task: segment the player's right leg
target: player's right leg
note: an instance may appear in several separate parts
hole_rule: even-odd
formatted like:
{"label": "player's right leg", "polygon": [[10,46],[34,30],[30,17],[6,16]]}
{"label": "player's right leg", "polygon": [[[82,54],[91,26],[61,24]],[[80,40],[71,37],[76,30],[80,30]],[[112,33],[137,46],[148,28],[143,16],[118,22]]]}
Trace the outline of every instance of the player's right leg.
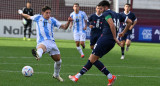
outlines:
{"label": "player's right leg", "polygon": [[31,33],[32,22],[27,22],[29,23],[28,28],[29,28],[28,39],[26,40],[30,41],[31,39],[30,40],[31,35],[32,31]]}
{"label": "player's right leg", "polygon": [[39,59],[41,58],[43,53],[46,52],[46,46],[44,44],[40,44],[37,46],[37,50],[33,49],[32,50],[32,54],[37,60],[41,60]]}

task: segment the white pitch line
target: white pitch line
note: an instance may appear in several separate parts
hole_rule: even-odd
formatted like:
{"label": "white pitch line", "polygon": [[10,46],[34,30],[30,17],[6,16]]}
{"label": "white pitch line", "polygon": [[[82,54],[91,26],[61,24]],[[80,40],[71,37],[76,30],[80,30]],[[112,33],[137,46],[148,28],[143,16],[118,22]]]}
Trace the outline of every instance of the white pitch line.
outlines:
{"label": "white pitch line", "polygon": [[[122,77],[129,77],[142,78],[160,78],[160,76],[146,76],[142,75],[144,76],[140,76],[128,75],[117,75],[115,76]],[[106,76],[103,74],[85,74],[85,76]],[[3,72],[10,72],[17,73],[15,72],[21,73],[21,71],[14,71],[4,70],[0,70],[1,74]],[[36,73],[39,74],[51,74],[53,73],[45,72],[34,72],[36,75]],[[63,75],[69,75],[74,73],[59,73]]]}
{"label": "white pitch line", "polygon": [[[114,68],[126,68],[130,69],[128,68],[135,69],[153,69],[160,70],[160,67],[154,67],[156,68],[152,67],[139,67],[125,66],[107,66],[105,67]],[[0,63],[0,65],[4,65],[2,64],[7,65],[12,65],[23,64],[36,65],[54,65],[52,64],[45,64],[31,63]],[[83,67],[83,65],[72,65],[66,64],[62,64],[62,66],[65,66],[72,67],[70,66],[75,67],[80,67],[78,66]]]}

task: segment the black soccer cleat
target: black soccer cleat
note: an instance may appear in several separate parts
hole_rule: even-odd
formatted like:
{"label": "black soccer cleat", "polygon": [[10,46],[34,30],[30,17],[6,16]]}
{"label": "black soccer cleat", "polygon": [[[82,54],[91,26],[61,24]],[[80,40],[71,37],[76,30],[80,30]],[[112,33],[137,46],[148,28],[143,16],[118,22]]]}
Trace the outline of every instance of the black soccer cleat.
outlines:
{"label": "black soccer cleat", "polygon": [[34,48],[33,50],[32,48],[32,55],[37,59],[35,60],[40,60],[39,56]]}

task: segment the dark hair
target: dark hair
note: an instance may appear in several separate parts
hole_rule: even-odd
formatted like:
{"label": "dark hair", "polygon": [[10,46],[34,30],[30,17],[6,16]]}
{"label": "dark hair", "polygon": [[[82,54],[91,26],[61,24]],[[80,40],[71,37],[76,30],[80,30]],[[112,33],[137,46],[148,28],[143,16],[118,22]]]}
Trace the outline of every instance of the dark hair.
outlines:
{"label": "dark hair", "polygon": [[29,1],[26,2],[31,4],[31,2]]}
{"label": "dark hair", "polygon": [[46,10],[50,10],[52,9],[48,6],[44,6],[43,8],[42,6],[42,12],[45,12]]}
{"label": "dark hair", "polygon": [[131,6],[131,4],[127,3],[125,5]]}
{"label": "dark hair", "polygon": [[102,1],[96,6],[105,6],[110,7],[110,3],[107,1]]}
{"label": "dark hair", "polygon": [[73,6],[76,5],[78,5],[79,7],[79,3],[74,3]]}

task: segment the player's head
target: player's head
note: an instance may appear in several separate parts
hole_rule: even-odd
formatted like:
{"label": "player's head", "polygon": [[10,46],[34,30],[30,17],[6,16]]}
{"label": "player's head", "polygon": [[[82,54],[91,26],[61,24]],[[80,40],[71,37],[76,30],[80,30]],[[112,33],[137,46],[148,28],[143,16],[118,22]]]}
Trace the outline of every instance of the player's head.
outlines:
{"label": "player's head", "polygon": [[105,9],[103,10],[108,10],[110,7],[110,3],[107,1],[101,1],[98,5],[99,6],[101,6]]}
{"label": "player's head", "polygon": [[99,16],[103,11],[103,7],[102,6],[98,6],[97,4],[96,8],[96,12]]}
{"label": "player's head", "polygon": [[49,6],[46,6],[42,7],[42,14],[45,19],[49,19],[51,15],[51,8]]}
{"label": "player's head", "polygon": [[31,8],[31,3],[29,2],[27,2],[26,6],[27,8]]}
{"label": "player's head", "polygon": [[79,10],[79,3],[74,3],[73,6],[73,10],[76,12],[80,11]]}
{"label": "player's head", "polygon": [[130,10],[130,4],[126,3],[124,6],[124,10],[127,12],[131,11]]}

